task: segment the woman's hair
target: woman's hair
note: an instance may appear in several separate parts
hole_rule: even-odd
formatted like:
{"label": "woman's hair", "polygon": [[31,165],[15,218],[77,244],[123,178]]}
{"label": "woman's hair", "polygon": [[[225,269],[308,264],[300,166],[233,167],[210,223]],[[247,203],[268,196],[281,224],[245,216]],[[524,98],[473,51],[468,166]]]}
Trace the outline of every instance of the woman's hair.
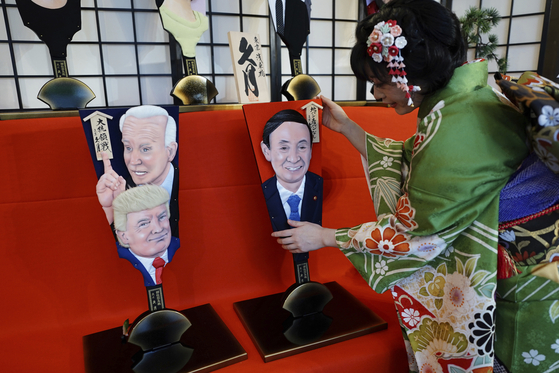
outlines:
{"label": "woman's hair", "polygon": [[410,85],[421,86],[421,94],[427,94],[446,86],[453,74],[455,69],[465,62],[467,47],[461,31],[459,21],[455,14],[434,0],[393,0],[381,8],[379,12],[366,18],[359,23],[356,29],[356,43],[352,50],[351,57],[351,66],[356,78],[369,81],[367,66],[375,78],[385,83],[391,82],[387,62],[383,61],[379,63],[375,62],[367,53],[367,40],[375,25],[382,21],[395,20],[402,30],[402,35],[407,39],[407,45],[400,50],[404,60],[406,76]]}

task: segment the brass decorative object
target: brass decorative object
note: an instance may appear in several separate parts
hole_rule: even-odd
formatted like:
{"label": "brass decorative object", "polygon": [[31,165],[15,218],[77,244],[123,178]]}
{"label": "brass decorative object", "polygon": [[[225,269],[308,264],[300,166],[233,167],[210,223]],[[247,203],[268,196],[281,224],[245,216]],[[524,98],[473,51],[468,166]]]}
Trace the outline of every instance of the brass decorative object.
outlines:
{"label": "brass decorative object", "polygon": [[218,93],[218,92],[213,83],[209,80],[202,76],[196,75],[190,75],[183,78],[176,83],[171,93],[171,95],[179,99],[186,105],[208,104]]}
{"label": "brass decorative object", "polygon": [[283,84],[281,93],[290,101],[296,101],[301,100],[314,99],[321,91],[319,86],[315,79],[308,75],[304,74],[299,74],[292,78],[287,81]]}
{"label": "brass decorative object", "polygon": [[50,80],[42,86],[38,94],[37,98],[47,104],[53,110],[67,110],[79,108],[85,108],[88,103],[96,97],[92,90],[84,83],[76,79],[67,77],[58,77]]}

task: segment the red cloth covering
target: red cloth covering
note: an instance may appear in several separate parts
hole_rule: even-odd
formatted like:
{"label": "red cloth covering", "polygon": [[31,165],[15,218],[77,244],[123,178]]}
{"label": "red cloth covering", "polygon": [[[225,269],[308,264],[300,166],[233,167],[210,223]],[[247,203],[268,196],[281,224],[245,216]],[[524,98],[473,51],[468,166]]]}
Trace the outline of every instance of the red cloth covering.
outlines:
{"label": "red cloth covering", "polygon": [[[79,373],[84,371],[82,336],[120,326],[128,318],[132,320],[147,309],[147,298],[140,273],[126,261],[118,258],[113,237],[95,193],[96,177],[79,117],[67,117],[0,121],[0,157],[2,161],[2,178],[0,184],[1,256],[12,265],[3,267],[2,332],[0,336],[2,370],[8,372]],[[389,373],[407,371],[406,354],[391,294],[375,294],[337,248],[326,248],[311,254],[309,262],[314,280],[322,282],[336,281],[389,323],[386,330],[265,364],[260,357],[233,309],[234,302],[284,291],[293,281],[292,258],[270,236],[272,230],[260,185],[260,181],[242,110],[182,113],[179,121],[180,212],[181,248],[170,265],[166,266],[164,287],[166,307],[179,310],[210,303],[248,353],[248,360],[225,368],[219,372],[366,372]],[[375,218],[359,155],[343,136],[324,129],[322,133],[322,174],[324,178],[324,225],[328,227],[352,226]],[[365,107],[346,107],[350,116],[379,136],[404,139],[415,131],[415,115],[398,117],[392,109]],[[64,273],[53,269],[65,266]]]}

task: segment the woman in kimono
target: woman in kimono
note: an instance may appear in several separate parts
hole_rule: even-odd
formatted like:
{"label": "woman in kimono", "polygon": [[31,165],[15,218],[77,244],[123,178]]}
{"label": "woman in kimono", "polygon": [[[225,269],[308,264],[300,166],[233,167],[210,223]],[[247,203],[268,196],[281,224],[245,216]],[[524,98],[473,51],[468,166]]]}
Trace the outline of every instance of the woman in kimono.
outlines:
{"label": "woman in kimono", "polygon": [[377,219],[352,228],[328,229],[306,222],[289,222],[295,229],[272,234],[284,248],[294,253],[305,252],[327,246],[338,246],[376,293],[391,291],[398,313],[408,354],[410,372],[492,372],[494,360],[495,306],[499,200],[500,191],[528,153],[525,136],[525,120],[516,110],[503,103],[487,84],[487,61],[466,62],[466,46],[462,37],[458,20],[453,13],[433,0],[394,0],[358,24],[351,59],[352,68],[357,78],[373,82],[375,98],[389,104],[400,115],[419,109],[416,134],[404,142],[380,138],[366,132],[348,117],[338,105],[324,97],[323,125],[347,137],[367,162],[366,172]]}

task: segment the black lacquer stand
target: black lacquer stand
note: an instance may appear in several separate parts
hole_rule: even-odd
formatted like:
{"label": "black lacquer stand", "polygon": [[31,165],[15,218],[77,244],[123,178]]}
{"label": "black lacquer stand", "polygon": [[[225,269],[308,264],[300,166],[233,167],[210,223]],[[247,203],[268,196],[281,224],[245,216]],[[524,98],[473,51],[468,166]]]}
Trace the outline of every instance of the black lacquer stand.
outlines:
{"label": "black lacquer stand", "polygon": [[294,318],[299,318],[323,311],[325,305],[332,299],[332,295],[329,289],[321,283],[310,281],[310,273],[308,263],[309,253],[297,253],[293,255],[293,261],[295,273],[295,283],[288,288],[283,295],[282,300],[282,308],[290,312]]}
{"label": "black lacquer stand", "polygon": [[[135,373],[151,373],[156,371],[164,373],[173,373],[177,372],[188,363],[194,350],[182,344],[180,340],[185,331],[192,325],[186,316],[174,310],[162,309],[146,312],[135,321],[128,337],[127,343],[139,346],[142,349],[136,353],[132,358],[133,363],[132,368]],[[126,342],[126,338],[122,337],[123,342]]]}
{"label": "black lacquer stand", "polygon": [[[200,306],[180,311],[192,324],[182,335],[180,339],[180,344],[172,348],[177,351],[166,351],[160,354],[163,361],[178,351],[187,354],[192,354],[184,366],[174,372],[210,372],[247,359],[247,354],[210,304]],[[142,354],[142,349],[134,344],[123,342],[122,337],[122,327],[115,328],[92,334],[83,337],[85,365],[86,372],[91,373],[133,373],[132,365]]]}
{"label": "black lacquer stand", "polygon": [[279,293],[234,303],[234,308],[264,361],[268,362],[364,335],[387,328],[387,323],[336,282],[324,283],[334,298],[324,306],[324,311],[296,318],[288,311],[283,308],[286,293]]}
{"label": "black lacquer stand", "polygon": [[149,309],[135,320],[126,336],[123,335],[123,327],[118,327],[89,335],[83,337],[85,368],[87,373],[131,373],[148,373],[209,372],[248,359],[245,351],[214,310],[212,306],[208,304],[180,311],[166,309],[162,284],[146,287]]}

